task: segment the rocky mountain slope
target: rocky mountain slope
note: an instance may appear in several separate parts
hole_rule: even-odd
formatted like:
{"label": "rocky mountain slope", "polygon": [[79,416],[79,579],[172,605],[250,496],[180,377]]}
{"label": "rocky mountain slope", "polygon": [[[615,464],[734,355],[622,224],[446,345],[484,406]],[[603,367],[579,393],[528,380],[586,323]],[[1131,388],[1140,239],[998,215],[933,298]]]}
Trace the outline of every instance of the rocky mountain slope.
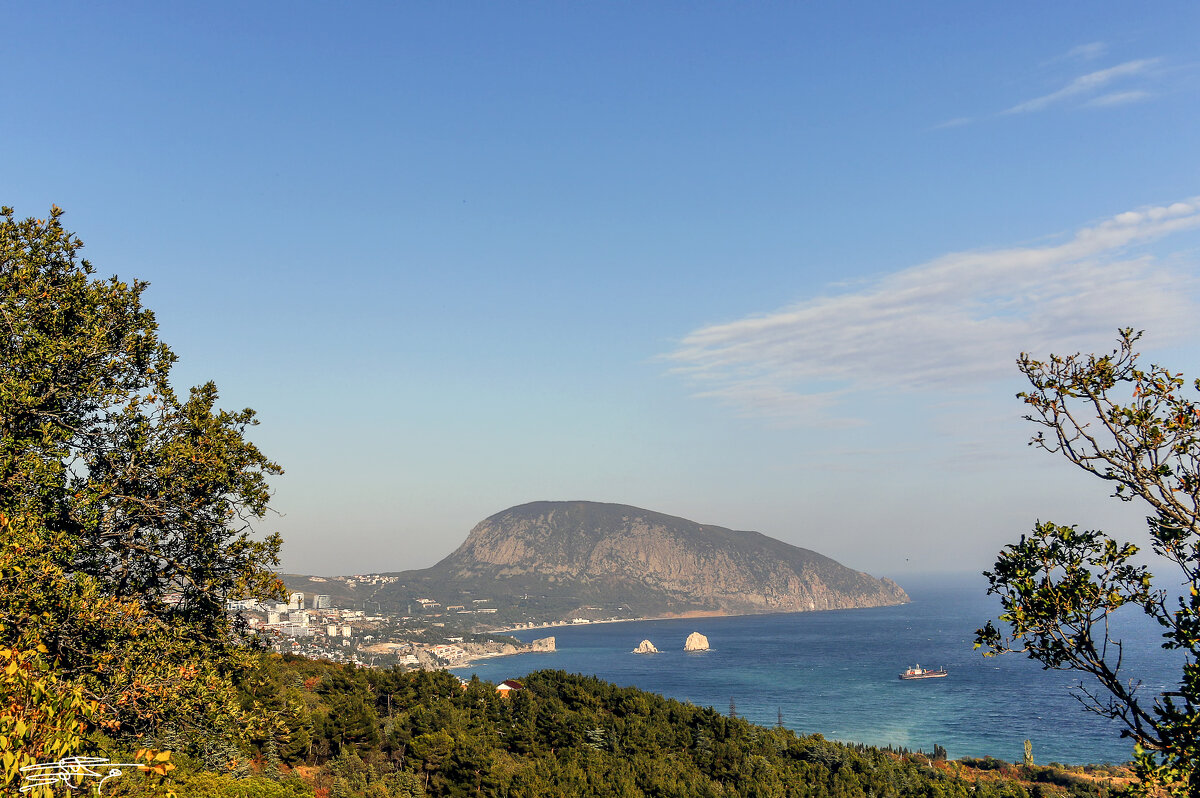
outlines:
{"label": "rocky mountain slope", "polygon": [[576,501],[572,502],[537,502],[510,508],[479,523],[456,551],[428,570],[404,572],[390,593],[435,591],[444,595],[522,596],[527,600],[542,599],[545,606],[622,609],[624,614],[653,615],[693,612],[746,613],[803,611],[890,605],[908,602],[907,594],[894,582],[852,570],[823,555],[754,532],[731,530],[624,505]]}

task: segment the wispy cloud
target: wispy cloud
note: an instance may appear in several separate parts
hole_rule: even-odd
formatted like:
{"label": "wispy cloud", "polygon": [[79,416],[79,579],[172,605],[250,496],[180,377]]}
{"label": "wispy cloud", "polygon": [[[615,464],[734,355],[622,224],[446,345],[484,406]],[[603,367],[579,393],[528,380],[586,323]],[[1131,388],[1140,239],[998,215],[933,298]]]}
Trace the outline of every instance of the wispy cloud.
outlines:
{"label": "wispy cloud", "polygon": [[1044,110],[1060,103],[1094,94],[1116,80],[1145,74],[1160,62],[1160,58],[1153,58],[1129,61],[1118,65],[1079,76],[1057,91],[1018,104],[1006,110],[1003,114],[1012,114],[1027,113]]}
{"label": "wispy cloud", "polygon": [[1012,361],[1018,352],[1074,351],[1111,338],[1120,326],[1144,326],[1158,333],[1182,335],[1196,327],[1192,277],[1147,255],[1131,253],[1133,246],[1200,226],[1199,196],[1184,202],[1123,213],[1077,232],[1059,244],[954,254],[881,278],[855,291],[814,298],[771,313],[693,330],[664,358],[693,386],[697,395],[713,398],[746,415],[782,422],[853,424],[855,419],[836,417],[845,401],[865,394],[975,386],[1013,375]]}
{"label": "wispy cloud", "polygon": [[957,118],[950,119],[935,125],[931,129],[936,130],[963,126],[971,123],[973,119],[969,117],[959,117]]}
{"label": "wispy cloud", "polygon": [[1141,101],[1147,99],[1151,96],[1148,92],[1139,90],[1117,92],[1106,94],[1095,98],[1085,103],[1086,107],[1108,107],[1127,104]]}
{"label": "wispy cloud", "polygon": [[1063,60],[1093,60],[1107,53],[1108,47],[1105,42],[1093,42],[1077,46],[1066,52],[1061,58]]}

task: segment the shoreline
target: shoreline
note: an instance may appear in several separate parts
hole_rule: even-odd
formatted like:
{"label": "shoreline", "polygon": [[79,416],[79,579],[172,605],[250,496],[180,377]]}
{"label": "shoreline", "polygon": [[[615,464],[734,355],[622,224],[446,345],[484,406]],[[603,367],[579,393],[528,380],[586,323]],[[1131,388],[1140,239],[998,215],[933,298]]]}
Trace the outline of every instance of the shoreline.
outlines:
{"label": "shoreline", "polygon": [[[514,632],[536,632],[540,630],[573,627],[586,627],[599,625],[670,620],[741,617],[757,617],[762,616],[804,614],[873,608],[908,605],[911,601],[868,607],[852,607],[823,610],[788,610],[758,613],[736,613],[720,610],[695,610],[650,617],[620,618],[574,623],[567,621],[547,622],[538,626],[504,627],[487,630],[483,634],[510,634]],[[510,652],[497,652],[468,657],[458,664],[444,668],[446,670],[466,669],[472,667],[477,661],[518,655],[540,653],[555,653],[530,650],[519,650]]]}
{"label": "shoreline", "polygon": [[486,630],[483,634],[507,634],[514,632],[535,631],[541,629],[636,622],[644,622],[695,618],[756,617],[760,616],[820,613],[904,606],[912,603],[911,598],[907,601],[858,607],[839,607],[824,609],[797,609],[793,610],[781,609],[762,612],[731,612],[723,610],[692,610],[679,613],[669,613],[664,615],[629,618],[617,618],[575,623],[568,621],[547,622],[537,626],[504,627]]}

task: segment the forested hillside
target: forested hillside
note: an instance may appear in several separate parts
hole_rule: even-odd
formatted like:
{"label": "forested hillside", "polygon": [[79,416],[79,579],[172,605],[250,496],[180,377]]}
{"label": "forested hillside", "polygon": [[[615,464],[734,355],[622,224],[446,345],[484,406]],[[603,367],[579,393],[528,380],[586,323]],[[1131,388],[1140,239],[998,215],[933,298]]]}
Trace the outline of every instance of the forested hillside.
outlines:
{"label": "forested hillside", "polygon": [[[1083,776],[1073,777],[1058,770],[1014,768],[991,760],[972,768],[937,760],[931,755],[849,746],[779,728],[765,728],[720,713],[585,676],[542,670],[522,680],[524,688],[502,697],[491,684],[475,680],[465,685],[448,673],[361,669],[273,654],[243,690],[243,700],[267,706],[276,722],[273,732],[259,735],[243,753],[218,748],[175,752],[179,796],[453,796],[621,796],[715,796],[1021,796],[1047,794],[1109,795],[1109,787]],[[136,795],[131,780],[117,794]]]}

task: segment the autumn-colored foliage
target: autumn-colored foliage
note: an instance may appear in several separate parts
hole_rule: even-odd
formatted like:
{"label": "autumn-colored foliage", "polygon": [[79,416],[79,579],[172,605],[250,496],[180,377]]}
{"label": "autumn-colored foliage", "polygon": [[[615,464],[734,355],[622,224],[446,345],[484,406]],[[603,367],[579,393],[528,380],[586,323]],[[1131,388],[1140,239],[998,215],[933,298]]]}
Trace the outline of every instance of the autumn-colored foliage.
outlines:
{"label": "autumn-colored foliage", "polygon": [[[48,651],[44,645],[23,635],[4,635],[19,638],[12,645],[0,646],[0,791],[16,790],[21,782],[21,767],[71,756],[82,749],[86,721],[96,710],[96,702],[86,700],[81,687],[62,681],[46,658]],[[47,798],[51,793],[47,787],[25,793],[33,798]],[[0,627],[0,634],[10,631]]]}
{"label": "autumn-colored foliage", "polygon": [[285,590],[273,571],[280,544],[279,536],[255,537],[252,525],[265,515],[270,494],[266,479],[281,470],[244,437],[256,421],[252,410],[219,411],[217,389],[211,382],[177,396],[169,377],[176,356],[158,338],[154,314],[140,304],[145,283],[100,278],[79,253],[83,243],[63,227],[59,208],[42,219],[18,220],[4,207],[0,219],[0,645],[14,671],[4,678],[0,722],[12,758],[53,756],[88,746],[80,731],[100,730],[115,740],[171,734],[177,739],[237,736],[257,723],[253,707],[243,707],[234,691],[234,678],[249,663],[244,631],[224,610],[228,599],[283,597]]}

